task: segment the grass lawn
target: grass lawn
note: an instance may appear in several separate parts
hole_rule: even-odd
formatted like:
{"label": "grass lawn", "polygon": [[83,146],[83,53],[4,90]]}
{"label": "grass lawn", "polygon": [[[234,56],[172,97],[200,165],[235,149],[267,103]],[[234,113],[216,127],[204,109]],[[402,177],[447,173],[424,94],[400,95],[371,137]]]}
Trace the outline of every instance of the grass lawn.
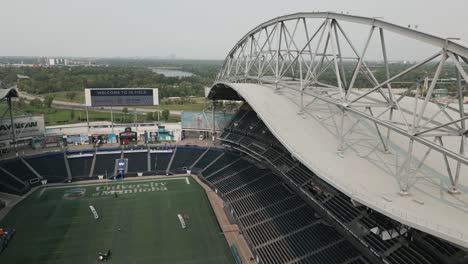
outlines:
{"label": "grass lawn", "polygon": [[[191,103],[178,104],[176,103],[167,103],[161,102],[161,105],[157,106],[144,106],[140,108],[145,108],[157,110],[163,110],[163,109],[179,111],[202,111],[206,105],[204,100],[200,100],[198,99]],[[71,101],[67,94],[68,92],[62,91],[64,92],[55,92],[49,94],[53,95],[55,100],[79,103],[85,103],[84,92],[82,91],[74,91],[75,96]]]}
{"label": "grass lawn", "polygon": [[[97,263],[97,253],[112,250],[112,258],[105,263],[169,263],[204,263],[211,264],[234,263],[229,247],[220,230],[204,190],[189,177],[174,178],[104,183],[50,187],[44,190],[38,189],[15,207],[0,224],[0,227],[12,227],[16,229],[16,233],[4,252],[0,254],[0,263],[28,264],[33,263]],[[187,214],[190,218],[188,229],[182,229],[177,214]],[[84,193],[82,197],[65,198],[65,194],[73,190]],[[99,219],[95,220],[88,205],[94,205],[99,215]],[[110,189],[118,187],[120,191],[126,189],[115,198]]]}
{"label": "grass lawn", "polygon": [[[64,91],[62,92],[54,92],[49,94],[55,97],[53,98],[56,100],[71,102],[78,103],[85,103],[84,91],[74,91],[68,92]],[[73,99],[71,100],[69,99],[71,98],[66,95],[69,93],[74,93],[75,95]]]}
{"label": "grass lawn", "polygon": [[206,108],[206,104],[196,103],[186,103],[184,104],[164,104],[157,106],[143,106],[140,108],[154,109],[155,111],[159,109],[159,110],[163,110],[166,109],[172,111],[172,110],[177,111],[202,111]]}

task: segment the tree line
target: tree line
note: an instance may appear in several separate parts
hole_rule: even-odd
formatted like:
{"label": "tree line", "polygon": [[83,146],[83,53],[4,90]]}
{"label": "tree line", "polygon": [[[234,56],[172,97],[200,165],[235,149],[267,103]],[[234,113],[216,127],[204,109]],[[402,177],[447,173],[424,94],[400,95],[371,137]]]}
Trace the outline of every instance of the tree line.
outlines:
{"label": "tree line", "polygon": [[[209,77],[203,77],[198,75],[187,77],[167,77],[161,74],[154,73],[151,69],[142,67],[105,66],[87,67],[83,66],[67,67],[62,67],[22,67],[18,68],[8,67],[0,68],[0,80],[10,85],[17,83],[20,90],[34,94],[45,94],[64,91],[80,91],[86,88],[121,88],[125,87],[132,88],[136,87],[159,88],[159,94],[161,98],[170,97],[204,96],[204,87],[209,86],[213,83],[214,79]],[[29,76],[29,79],[22,79],[18,81],[17,75]]]}

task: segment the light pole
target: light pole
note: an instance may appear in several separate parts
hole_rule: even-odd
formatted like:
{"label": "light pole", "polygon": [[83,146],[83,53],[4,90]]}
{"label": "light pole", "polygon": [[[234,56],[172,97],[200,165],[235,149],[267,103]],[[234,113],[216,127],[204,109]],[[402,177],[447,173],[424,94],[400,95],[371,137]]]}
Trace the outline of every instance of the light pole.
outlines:
{"label": "light pole", "polygon": [[11,97],[10,95],[7,99],[10,115],[10,120],[12,136],[12,142],[14,145],[16,155],[18,155],[17,142],[16,138],[16,134],[14,120],[13,116],[12,101]]}
{"label": "light pole", "polygon": [[112,133],[114,133],[114,126],[113,113],[113,109],[111,105],[110,110],[111,117],[112,129]]}

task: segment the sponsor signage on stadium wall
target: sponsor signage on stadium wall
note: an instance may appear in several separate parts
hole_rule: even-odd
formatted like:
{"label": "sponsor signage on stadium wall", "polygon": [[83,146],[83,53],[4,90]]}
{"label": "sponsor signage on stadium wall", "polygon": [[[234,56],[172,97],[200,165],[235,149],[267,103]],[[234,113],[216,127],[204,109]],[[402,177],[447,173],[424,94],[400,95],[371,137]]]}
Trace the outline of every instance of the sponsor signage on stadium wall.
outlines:
{"label": "sponsor signage on stadium wall", "polygon": [[158,89],[154,88],[93,88],[91,89],[85,89],[85,97],[86,105],[91,107],[112,106],[144,106],[159,105],[159,100]]}
{"label": "sponsor signage on stadium wall", "polygon": [[[181,117],[182,129],[185,130],[208,131],[212,131],[212,117],[211,113],[199,112],[183,111]],[[229,122],[233,118],[234,114],[221,112],[215,112],[215,128],[219,131],[223,129]]]}
{"label": "sponsor signage on stadium wall", "polygon": [[[34,136],[43,136],[45,132],[45,128],[44,117],[43,115],[39,116],[23,116],[14,118],[14,122],[15,132],[17,139],[33,137]],[[2,119],[0,122],[0,141],[7,140],[12,140],[12,133],[11,129],[12,127],[10,119]]]}
{"label": "sponsor signage on stadium wall", "polygon": [[66,137],[66,141],[68,145],[76,145],[87,144],[89,143],[89,139],[87,135],[83,134],[75,134],[73,135],[67,135]]}

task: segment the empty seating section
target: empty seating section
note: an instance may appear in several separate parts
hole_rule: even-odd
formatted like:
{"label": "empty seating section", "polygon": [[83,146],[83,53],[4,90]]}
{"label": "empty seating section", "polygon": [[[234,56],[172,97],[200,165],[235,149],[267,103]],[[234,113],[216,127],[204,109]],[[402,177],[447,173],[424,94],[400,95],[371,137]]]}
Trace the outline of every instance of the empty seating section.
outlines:
{"label": "empty seating section", "polygon": [[128,172],[144,172],[148,171],[148,153],[149,152],[146,151],[142,152],[124,152],[124,158],[128,159]]}
{"label": "empty seating section", "polygon": [[249,111],[238,121],[234,124],[233,129],[234,130],[240,131],[244,130],[248,128],[255,123],[259,121],[258,120],[256,113],[253,111]]}
{"label": "empty seating section", "polygon": [[[227,176],[233,175],[242,170],[248,168],[252,165],[250,163],[242,159],[238,158],[236,158],[234,162],[231,162],[226,165],[225,163],[223,167],[222,173],[214,173],[221,168],[214,166],[216,167],[211,166],[204,171],[203,172],[204,177],[207,178],[214,182],[218,179],[223,179]],[[214,171],[209,171],[212,167]],[[214,176],[214,178],[209,178],[212,176]],[[206,174],[204,173],[207,172]]]}
{"label": "empty seating section", "polygon": [[68,158],[68,161],[72,178],[80,178],[89,177],[91,168],[91,165],[93,160],[93,156],[87,156],[85,157],[80,157]]}
{"label": "empty seating section", "polygon": [[231,120],[231,122],[225,127],[228,129],[232,129],[234,125],[235,124],[239,122],[244,116],[244,115],[250,111],[243,109],[239,109],[239,110]]}
{"label": "empty seating section", "polygon": [[258,145],[253,142],[249,145],[249,149],[253,151],[253,152],[258,154],[262,154],[267,150],[263,147]]}
{"label": "empty seating section", "polygon": [[207,149],[183,147],[178,147],[173,161],[171,165],[171,170],[180,170],[184,168],[188,168],[192,166],[192,165],[206,150]]}
{"label": "empty seating section", "polygon": [[318,219],[315,218],[313,210],[306,206],[302,207],[296,207],[296,208],[287,210],[279,214],[274,217],[247,228],[247,231],[253,233],[260,233],[260,230],[269,229],[270,231],[268,235],[264,237],[259,237],[257,241],[253,241],[257,246],[264,245],[280,237],[289,236],[294,233],[303,229],[310,227],[319,223]]}
{"label": "empty seating section", "polygon": [[422,239],[423,242],[426,243],[430,244],[433,248],[437,249],[441,254],[447,257],[449,257],[460,252],[460,249],[451,244],[447,243],[446,243],[435,237],[430,235],[424,235]]}
{"label": "empty seating section", "polygon": [[213,163],[205,168],[201,173],[206,177],[219,170],[227,166],[231,166],[233,165],[237,168],[236,163],[241,164],[242,164],[242,162],[238,162],[239,157],[237,155],[233,155],[228,153],[226,153],[221,156]]}
{"label": "empty seating section", "polygon": [[[243,188],[244,184],[240,185],[240,187],[233,190],[227,193],[226,196],[230,198],[231,201],[236,201],[243,198],[243,197],[247,197],[260,191],[264,189],[268,189],[281,183],[279,179],[269,172],[257,175],[253,177],[248,178],[248,183],[249,188]],[[221,189],[225,189],[228,187],[232,187],[233,183],[230,182],[237,182],[241,183],[245,178],[242,178],[243,173],[235,176],[235,178],[216,184]]]}
{"label": "empty seating section", "polygon": [[171,158],[173,154],[172,152],[168,153],[151,153],[151,164],[152,170],[161,172],[166,171],[166,168],[167,170]]}
{"label": "empty seating section", "polygon": [[[242,158],[228,166],[216,166],[216,170],[209,167],[203,172],[203,177],[216,188],[229,204],[248,238],[264,263],[347,263],[346,261],[353,259],[360,260],[364,263],[368,263],[355,248],[335,230],[323,223],[311,207],[304,202],[299,196],[286,187],[280,178],[267,169],[261,169]],[[331,248],[338,251],[340,247],[345,248],[344,252],[332,252]],[[209,175],[204,173],[210,168]],[[333,254],[339,255],[336,259]]]}
{"label": "empty seating section", "polygon": [[[283,150],[284,148],[276,139],[266,126],[257,116],[254,112],[249,110],[241,109],[238,113],[242,112],[242,115],[236,115],[228,126],[225,127],[224,132],[221,136],[221,139],[231,142],[240,144],[244,146],[248,146],[256,141],[262,142],[268,146],[272,146]],[[257,153],[262,153],[264,150],[257,145],[252,147],[256,149]]]}
{"label": "empty seating section", "polygon": [[313,174],[303,165],[299,163],[298,164],[286,173],[296,184],[301,185],[302,185],[311,179],[312,179]]}
{"label": "empty seating section", "polygon": [[259,210],[254,211],[244,215],[239,219],[243,223],[246,228],[250,228],[249,227],[270,219],[272,215],[279,215],[290,210],[307,206],[300,197],[296,196],[292,196],[282,199],[263,207]]}
{"label": "empty seating section", "polygon": [[327,209],[331,212],[343,222],[348,223],[352,221],[362,213],[360,210],[353,206],[349,199],[343,195],[339,194],[338,195],[334,195],[332,198],[328,199],[324,202],[323,203]]}
{"label": "empty seating section", "polygon": [[265,174],[270,173],[268,172],[262,171],[256,167],[252,165],[233,173],[229,168],[220,172],[209,178],[210,181],[226,195],[235,195],[240,192],[244,191],[243,187],[247,184],[252,184],[253,182],[262,180]]}
{"label": "empty seating section", "polygon": [[0,178],[0,192],[15,194],[19,194],[19,190],[18,190],[10,185],[2,178]]}
{"label": "empty seating section", "polygon": [[[356,250],[351,246],[351,244],[344,240],[340,240],[328,247],[318,251],[316,254],[310,255],[299,263],[325,263],[332,258],[336,263],[344,262],[345,263],[351,263],[347,261],[350,259],[354,260],[356,259],[360,261],[355,263],[368,263],[363,257],[356,254]],[[323,226],[316,228],[321,230],[327,228],[331,229],[330,227],[322,225]],[[309,243],[311,241],[306,241]]]}
{"label": "empty seating section", "polygon": [[14,158],[16,159],[7,160],[1,163],[0,166],[22,180],[26,182],[28,182],[33,179],[36,179],[37,177],[23,162],[20,158]]}
{"label": "empty seating section", "polygon": [[223,151],[222,151],[218,149],[209,149],[202,157],[202,158],[197,161],[192,167],[193,170],[202,170],[208,165],[221,155],[223,154]]}
{"label": "empty seating section", "polygon": [[67,171],[65,165],[64,157],[63,153],[54,153],[50,154],[32,157],[26,157],[25,160],[43,177],[49,182],[62,182],[66,180],[68,176]]}
{"label": "empty seating section", "polygon": [[6,191],[7,192],[17,194],[22,194],[25,189],[28,185],[28,184],[24,182],[19,179],[16,179],[7,173],[3,170],[0,169],[0,183],[5,187]]}
{"label": "empty seating section", "polygon": [[243,138],[244,137],[240,135],[235,133],[228,133],[228,136],[227,134],[226,139],[233,142],[237,142]]}
{"label": "empty seating section", "polygon": [[106,177],[110,177],[114,175],[115,165],[115,161],[116,159],[120,159],[121,155],[120,153],[111,153],[113,152],[108,153],[104,152],[100,153],[98,152],[96,156],[95,168],[94,169],[93,175],[103,175]]}
{"label": "empty seating section", "polygon": [[[391,263],[446,263],[450,259],[460,254],[461,249],[442,240],[419,231],[413,230],[414,235],[404,235],[388,240],[383,240],[379,234],[375,234],[369,230],[376,227],[383,231],[396,232],[401,224],[385,216],[361,206],[352,203],[350,198],[324,182],[305,166],[293,158],[286,149],[273,135],[253,111],[243,107],[242,114],[237,115],[225,129],[222,135],[221,140],[251,155],[256,156],[280,173],[287,179],[295,184],[295,191],[305,190],[313,197],[312,202],[326,209],[322,212],[331,215],[342,225],[346,225],[351,229],[357,224],[368,231],[358,231],[365,246],[371,246],[373,250],[379,253],[381,258]],[[245,174],[249,174],[249,170],[245,169],[237,174],[225,175],[221,172],[217,172],[208,178],[224,195],[230,203],[262,257],[268,256],[268,263],[296,262],[296,259],[288,258],[296,254],[304,256],[298,263],[325,263],[330,259],[352,263],[368,263],[365,259],[354,253],[356,250],[349,245],[351,252],[346,253],[349,244],[339,236],[328,248],[323,247],[319,250],[310,249],[314,246],[308,246],[314,239],[295,244],[294,239],[304,235],[310,230],[316,232],[332,228],[319,224],[313,225],[296,234],[284,227],[269,226],[285,218],[293,230],[296,222],[292,222],[288,218],[289,213],[298,215],[298,219],[292,219],[300,222],[304,208],[288,211],[288,207],[299,208],[303,202],[299,199],[286,193],[279,180],[269,182],[270,179],[275,179],[275,175],[267,175],[256,181],[250,180],[259,176],[240,178]],[[278,253],[289,245],[294,245],[289,248],[289,255],[286,259],[283,253]],[[307,252],[311,256],[301,255],[302,247],[310,247]],[[278,241],[273,240],[288,234],[292,234]],[[259,234],[262,229],[269,230],[267,234]],[[314,214],[306,218],[313,222]],[[312,237],[321,237],[318,232]],[[270,201],[264,205],[262,201]],[[267,220],[274,217],[275,221]],[[275,196],[270,196],[271,191]],[[323,239],[328,238],[327,234]]]}

